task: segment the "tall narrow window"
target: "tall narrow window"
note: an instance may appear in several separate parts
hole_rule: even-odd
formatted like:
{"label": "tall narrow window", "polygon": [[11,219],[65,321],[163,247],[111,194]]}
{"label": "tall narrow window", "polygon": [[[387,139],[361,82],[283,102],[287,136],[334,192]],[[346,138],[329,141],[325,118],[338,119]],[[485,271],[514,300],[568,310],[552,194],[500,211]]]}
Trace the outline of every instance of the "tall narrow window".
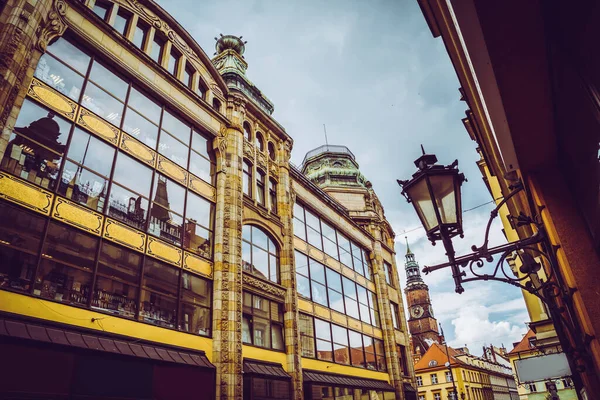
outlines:
{"label": "tall narrow window", "polygon": [[390,302],[391,309],[392,313],[392,319],[393,325],[395,329],[400,329],[399,309],[397,304],[396,303]]}
{"label": "tall narrow window", "polygon": [[269,203],[270,209],[272,213],[277,213],[277,183],[274,179],[270,178],[269,181]]}
{"label": "tall narrow window", "polygon": [[149,28],[146,24],[139,20],[135,28],[135,30],[133,38],[133,42],[135,46],[143,50],[145,45],[146,40]]}
{"label": "tall narrow window", "polygon": [[176,76],[177,74],[177,69],[179,62],[181,56],[178,51],[173,48],[172,48],[168,58],[167,69],[172,75]]}
{"label": "tall narrow window", "polygon": [[161,37],[159,35],[155,35],[152,44],[151,52],[150,53],[150,57],[156,62],[160,64],[162,63],[162,55],[164,46],[166,41]]}
{"label": "tall narrow window", "polygon": [[193,89],[193,78],[195,71],[191,64],[186,62],[185,68],[184,68],[182,81],[188,88]]}
{"label": "tall narrow window", "polygon": [[256,137],[255,144],[257,148],[261,151],[264,151],[264,140],[262,135],[260,132],[256,132]]}
{"label": "tall narrow window", "polygon": [[313,321],[313,317],[305,314],[299,313],[298,328],[300,334],[301,350],[301,356],[306,357],[315,358],[315,337]]}
{"label": "tall narrow window", "polygon": [[[196,90],[195,90],[197,95],[202,98],[205,99],[206,93],[206,89],[199,76],[198,80],[198,84]],[[213,104],[214,106],[214,101]]]}
{"label": "tall narrow window", "polygon": [[94,5],[93,10],[93,11],[97,16],[106,21],[108,17],[109,11],[111,4],[105,1],[97,0]]}
{"label": "tall narrow window", "polygon": [[217,112],[221,112],[221,103],[218,99],[214,98],[212,103],[214,111],[215,109]]}
{"label": "tall narrow window", "polygon": [[392,265],[385,261],[384,262],[384,263],[386,283],[391,286],[394,287],[393,274],[393,269]]}
{"label": "tall narrow window", "polygon": [[276,159],[276,155],[275,146],[272,142],[269,142],[267,147],[268,149],[269,158],[273,161],[277,160]]}
{"label": "tall narrow window", "polygon": [[279,283],[279,270],[277,248],[274,242],[266,233],[256,226],[244,225],[242,229],[242,266],[244,271],[260,277],[264,279]]}
{"label": "tall narrow window", "polygon": [[252,166],[249,161],[245,160],[243,162],[243,190],[244,194],[251,197],[252,195],[251,189],[252,187]]}
{"label": "tall narrow window", "polygon": [[251,128],[249,123],[248,122],[244,122],[243,126],[244,134],[244,138],[249,141],[251,142]]}
{"label": "tall narrow window", "polygon": [[120,33],[121,35],[125,36],[128,28],[129,23],[131,19],[131,14],[126,10],[120,7],[115,18],[114,25],[113,24],[114,29]]}
{"label": "tall narrow window", "polygon": [[263,205],[264,207],[265,203],[265,181],[266,177],[264,172],[260,170],[257,170],[256,191],[256,198],[259,204]]}
{"label": "tall narrow window", "polygon": [[242,339],[244,343],[248,343],[260,347],[269,348],[277,350],[284,350],[283,327],[283,308],[281,304],[271,301],[259,296],[244,291],[243,296],[243,308]]}
{"label": "tall narrow window", "polygon": [[306,241],[306,237],[305,214],[305,210],[301,205],[296,202],[294,206],[293,214],[294,218],[293,222],[294,234],[298,237],[305,241]]}

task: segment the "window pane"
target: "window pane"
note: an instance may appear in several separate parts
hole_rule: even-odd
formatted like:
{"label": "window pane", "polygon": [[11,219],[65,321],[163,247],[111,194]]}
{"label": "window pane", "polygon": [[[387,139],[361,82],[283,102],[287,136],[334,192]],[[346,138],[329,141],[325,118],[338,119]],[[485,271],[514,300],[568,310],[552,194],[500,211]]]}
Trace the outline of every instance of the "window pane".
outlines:
{"label": "window pane", "polygon": [[109,4],[98,1],[97,0],[93,8],[93,12],[102,19],[106,20],[108,14]]}
{"label": "window pane", "polygon": [[269,258],[270,279],[270,280],[278,283],[280,282],[279,275],[279,266],[277,262],[277,258],[273,255],[271,254],[270,253]]}
{"label": "window pane", "polygon": [[138,48],[143,49],[146,36],[147,32],[147,28],[142,25],[139,22],[135,29],[133,40],[133,42]]}
{"label": "window pane", "polygon": [[332,323],[333,341],[336,343],[348,346],[348,333],[347,329],[333,324]]}
{"label": "window pane", "polygon": [[24,102],[15,125],[14,132],[23,135],[54,152],[63,154],[67,143],[71,127],[69,122],[51,111],[46,110],[30,100],[26,99]]}
{"label": "window pane", "polygon": [[139,162],[123,153],[119,153],[117,159],[113,176],[113,180],[144,196],[149,196],[150,186],[152,175],[152,170]]}
{"label": "window pane", "polygon": [[164,44],[165,41],[156,35],[154,38],[151,48],[150,56],[155,62],[160,63],[161,61],[162,52]]}
{"label": "window pane", "polygon": [[312,300],[322,305],[327,306],[327,295],[325,286],[315,282],[316,281],[312,281]]}
{"label": "window pane", "polygon": [[349,251],[341,247],[339,247],[340,262],[341,262],[345,265],[351,268],[353,268],[352,257]]}
{"label": "window pane", "polygon": [[308,298],[312,297],[311,296],[309,279],[303,276],[299,275],[296,276],[297,282],[297,288],[298,294],[299,294]]}
{"label": "window pane", "polygon": [[181,245],[183,233],[182,229],[183,227],[183,217],[180,216],[161,206],[156,203],[152,203],[150,214],[150,222],[148,228],[148,232],[165,240],[177,245]]}
{"label": "window pane", "polygon": [[[33,277],[37,263],[38,257],[35,255],[19,251],[16,249],[0,245],[0,287],[26,292],[30,292],[29,291],[33,282]],[[38,289],[36,295],[40,295],[39,291]]]}
{"label": "window pane", "polygon": [[187,165],[189,148],[185,145],[164,131],[161,131],[160,141],[159,142],[158,151],[172,161],[184,168],[187,169]]}
{"label": "window pane", "polygon": [[69,159],[83,165],[104,176],[109,177],[112,167],[112,160],[114,157],[115,149],[109,145],[76,127],[73,134],[67,155]]}
{"label": "window pane", "polygon": [[356,285],[356,287],[358,295],[358,301],[363,304],[368,305],[368,294],[367,290],[363,287],[359,285]]}
{"label": "window pane", "polygon": [[127,15],[121,10],[120,9],[115,18],[114,24],[113,26],[120,34],[125,35],[127,27],[129,20],[130,17]]}
{"label": "window pane", "polygon": [[296,272],[297,272],[305,276],[308,276],[308,257],[302,253],[298,251],[295,251],[295,266]]}
{"label": "window pane", "polygon": [[120,281],[110,279],[99,275],[96,279],[94,293],[91,304],[92,308],[129,318],[134,318],[137,309],[138,297],[138,286],[131,286]]}
{"label": "window pane", "polygon": [[263,249],[268,250],[268,242],[269,240],[266,234],[260,229],[256,227],[253,226],[251,227],[252,231],[252,242],[255,246],[259,246]]}
{"label": "window pane", "polygon": [[60,38],[55,42],[49,46],[48,45],[47,51],[59,59],[72,68],[84,75],[87,73],[90,61],[90,57],[72,44],[64,38]]}
{"label": "window pane", "polygon": [[317,344],[317,358],[323,360],[329,361],[333,361],[332,343],[330,342],[319,339],[318,338],[316,342]]}
{"label": "window pane", "polygon": [[354,300],[351,299],[347,297],[345,297],[346,314],[356,319],[359,319],[359,314],[358,303]]}
{"label": "window pane", "polygon": [[364,356],[362,342],[362,335],[359,333],[353,331],[349,331],[349,335],[351,351],[351,358],[353,366],[357,366],[364,367]]}
{"label": "window pane", "polygon": [[82,101],[82,105],[113,125],[120,126],[124,107],[123,103],[118,100],[103,90],[93,83],[89,82],[86,88]]}
{"label": "window pane", "polygon": [[341,278],[340,274],[336,272],[329,268],[326,268],[327,280],[327,287],[335,290],[341,293],[342,291],[342,287]]}
{"label": "window pane", "polygon": [[331,289],[328,290],[329,298],[329,307],[341,313],[345,313],[344,304],[344,300],[342,294]]}
{"label": "window pane", "polygon": [[42,259],[36,280],[34,294],[38,295],[44,298],[79,305],[86,305],[89,297],[90,288],[92,277],[92,272],[70,267],[58,261]]}
{"label": "window pane", "polygon": [[308,242],[315,247],[320,250],[322,250],[322,246],[321,237],[320,233],[309,226],[307,228]]}
{"label": "window pane", "polygon": [[148,200],[116,184],[112,184],[111,190],[109,198],[108,215],[112,217],[135,227],[143,230],[145,229],[148,206]]}
{"label": "window pane", "polygon": [[252,226],[250,225],[243,225],[242,230],[242,236],[243,240],[245,240],[249,242],[252,242],[251,231],[252,233]]}
{"label": "window pane", "polygon": [[59,184],[58,193],[75,202],[86,206],[98,212],[103,212],[106,201],[108,186],[108,180],[69,161],[67,161],[63,170],[63,173]]}
{"label": "window pane", "polygon": [[99,258],[98,273],[123,282],[130,285],[138,286],[141,267],[141,260],[142,258],[140,254],[112,244],[108,242],[103,242]]}
{"label": "window pane", "polygon": [[318,217],[310,211],[306,210],[305,212],[306,216],[306,224],[316,230],[320,235],[320,222]]}
{"label": "window pane", "polygon": [[195,131],[194,131],[192,139],[192,148],[200,154],[206,157],[206,158],[210,158],[209,155],[209,141],[203,136],[199,133]]}
{"label": "window pane", "polygon": [[282,326],[274,324],[272,326],[271,324],[272,334],[272,348],[275,349],[280,350],[284,350],[284,344],[283,337]]}
{"label": "window pane", "polygon": [[293,221],[294,235],[305,241],[306,241],[306,234],[305,227],[304,223],[294,217]]}
{"label": "window pane", "polygon": [[190,139],[190,127],[167,111],[164,111],[163,118],[161,127],[187,145],[189,145]]}
{"label": "window pane", "polygon": [[203,226],[208,227],[212,227],[212,203],[197,195],[193,193],[188,191],[187,193],[186,216],[189,219]]}
{"label": "window pane", "polygon": [[175,54],[173,50],[169,55],[167,69],[171,74],[175,75],[176,71],[176,69],[179,59],[179,55]]}
{"label": "window pane", "polygon": [[94,260],[98,242],[97,238],[86,235],[77,230],[55,222],[50,222],[43,250],[43,255],[54,260],[63,262],[80,268],[87,269],[91,271],[94,267]]}
{"label": "window pane", "polygon": [[270,323],[268,320],[256,317],[254,317],[252,321],[253,329],[253,335],[254,345],[261,347],[271,348],[271,343],[270,327]]}
{"label": "window pane", "polygon": [[352,281],[349,279],[345,277],[343,277],[343,279],[344,295],[351,298],[352,299],[356,300],[357,299],[356,290],[356,284]]}
{"label": "window pane", "polygon": [[371,324],[370,311],[370,307],[369,309],[366,305],[360,304],[359,305],[360,313],[360,317],[361,321],[366,323]]}
{"label": "window pane", "polygon": [[300,333],[301,343],[301,348],[302,356],[309,357],[315,357],[314,331],[313,326],[313,317],[300,313],[299,315],[298,328]]}
{"label": "window pane", "polygon": [[182,301],[181,308],[179,329],[192,333],[203,335],[209,335],[211,327],[210,309],[211,303],[211,295],[212,289],[209,281],[188,273],[184,272],[182,278],[181,299]]}
{"label": "window pane", "polygon": [[242,342],[245,343],[252,343],[251,337],[250,326],[249,318],[245,316],[243,316],[242,323]]}
{"label": "window pane", "polygon": [[329,255],[332,257],[337,260],[338,258],[338,249],[337,245],[333,242],[326,238],[323,238],[324,251]]}
{"label": "window pane", "polygon": [[158,132],[158,127],[138,113],[128,107],[123,125],[123,130],[131,135],[154,150],[156,148]]}
{"label": "window pane", "polygon": [[344,346],[336,343],[333,344],[334,352],[334,361],[337,363],[346,364],[350,364],[350,357],[349,350],[348,346]]}
{"label": "window pane", "polygon": [[140,313],[140,320],[167,327],[174,328],[175,326],[176,298],[179,284],[179,270],[152,259],[146,258],[144,270],[143,285]]}
{"label": "window pane", "polygon": [[191,150],[190,154],[189,171],[193,174],[207,182],[212,184],[212,173],[213,167],[210,161]]}
{"label": "window pane", "polygon": [[330,323],[319,319],[314,318],[315,323],[315,327],[316,337],[324,340],[331,341]]}
{"label": "window pane", "polygon": [[310,260],[310,276],[311,280],[324,284],[325,284],[325,267],[321,264],[311,259]]}
{"label": "window pane", "polygon": [[135,88],[132,87],[130,92],[128,101],[128,105],[154,123],[158,125],[160,120],[161,112],[161,107],[147,97]]}
{"label": "window pane", "polygon": [[0,203],[0,221],[3,221],[0,225],[0,244],[5,244],[34,254],[38,252],[45,225],[45,218],[26,212],[19,208],[11,206],[5,203]]}
{"label": "window pane", "polygon": [[268,253],[260,248],[253,246],[252,250],[253,252],[253,267],[252,272],[266,279],[269,279],[268,262]]}
{"label": "window pane", "polygon": [[95,61],[92,66],[90,74],[90,79],[99,86],[120,100],[125,101],[126,96],[129,84],[104,66]]}
{"label": "window pane", "polygon": [[81,93],[84,78],[76,72],[55,59],[55,58],[47,54],[44,54],[38,63],[34,76],[66,96],[75,101],[78,101]]}

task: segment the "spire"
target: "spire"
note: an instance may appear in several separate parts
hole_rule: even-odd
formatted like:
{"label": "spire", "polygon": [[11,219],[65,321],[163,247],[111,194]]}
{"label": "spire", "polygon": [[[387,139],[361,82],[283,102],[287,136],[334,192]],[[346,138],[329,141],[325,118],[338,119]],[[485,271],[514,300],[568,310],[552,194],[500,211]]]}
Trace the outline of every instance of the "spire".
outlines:
{"label": "spire", "polygon": [[410,249],[407,237],[406,235],[405,237],[407,250],[406,255],[413,254]]}

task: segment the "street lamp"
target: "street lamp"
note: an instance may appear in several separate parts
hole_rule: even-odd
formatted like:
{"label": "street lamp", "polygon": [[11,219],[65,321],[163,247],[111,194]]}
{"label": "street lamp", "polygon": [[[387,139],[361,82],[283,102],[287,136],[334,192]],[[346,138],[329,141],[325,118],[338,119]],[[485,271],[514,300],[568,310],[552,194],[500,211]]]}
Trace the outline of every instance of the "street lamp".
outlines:
{"label": "street lamp", "polygon": [[466,180],[463,174],[458,172],[458,161],[456,160],[449,166],[436,165],[437,157],[432,154],[426,154],[421,145],[423,155],[414,162],[418,169],[410,180],[398,181],[402,188],[402,193],[410,204],[412,203],[426,231],[428,238],[434,246],[437,240],[442,240],[447,255],[450,260],[457,293],[462,293],[464,290],[459,280],[460,271],[454,260],[455,253],[451,239],[459,234],[463,238],[462,221],[461,184]]}
{"label": "street lamp", "polygon": [[[519,180],[508,187],[511,191],[493,209],[487,224],[483,244],[471,247],[473,253],[456,257],[452,242],[452,238],[458,235],[463,237],[461,196],[461,185],[466,180],[463,174],[458,171],[458,160],[447,166],[436,165],[437,157],[432,154],[426,154],[421,145],[422,155],[414,162],[418,169],[409,180],[396,180],[402,188],[402,194],[414,207],[432,244],[439,240],[443,243],[449,262],[422,268],[425,274],[441,269],[451,268],[457,294],[464,292],[463,283],[474,281],[498,281],[518,287],[540,298],[548,307],[563,349],[568,356],[571,371],[582,370],[591,365],[585,343],[586,337],[577,320],[573,318],[574,312],[573,291],[566,285],[558,266],[556,254],[557,246],[553,246],[548,237],[540,216],[531,217],[522,212],[517,216],[507,216],[513,227],[531,226],[533,234],[520,240],[493,247],[488,247],[491,224],[498,215],[500,208],[525,188]],[[496,254],[499,258],[490,274],[482,272],[482,268],[488,263],[493,263]],[[581,388],[581,383],[577,378],[576,387]],[[543,210],[544,206],[538,205],[539,211]],[[540,269],[546,273],[538,275]]]}

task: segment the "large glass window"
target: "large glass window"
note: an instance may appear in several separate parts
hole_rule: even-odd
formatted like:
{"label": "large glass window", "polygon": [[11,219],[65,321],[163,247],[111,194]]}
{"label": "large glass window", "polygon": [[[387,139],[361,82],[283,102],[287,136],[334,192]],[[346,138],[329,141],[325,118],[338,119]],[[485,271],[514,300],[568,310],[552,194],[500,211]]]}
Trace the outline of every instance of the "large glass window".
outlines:
{"label": "large glass window", "polygon": [[242,231],[242,258],[243,270],[247,272],[261,277],[268,280],[279,283],[280,279],[279,274],[279,270],[277,248],[274,242],[266,233],[256,226],[244,225]]}
{"label": "large glass window", "polygon": [[185,188],[164,176],[157,173],[154,180],[153,195],[154,199],[151,205],[148,232],[165,240],[177,245],[181,245],[183,234],[183,216],[186,192]]}
{"label": "large glass window", "polygon": [[206,258],[210,258],[212,254],[212,235],[213,205],[209,201],[193,193],[188,191],[186,205],[186,216],[184,234],[184,247],[188,250],[201,255]]}
{"label": "large glass window", "polygon": [[385,351],[382,340],[376,339],[320,319],[303,314],[299,314],[299,326],[302,350],[302,356],[348,365],[382,371],[386,371],[385,358]]}
{"label": "large glass window", "polygon": [[25,292],[29,292],[34,281],[34,276],[37,263],[39,249],[45,226],[45,219],[16,207],[0,202],[0,237],[0,287]]}
{"label": "large glass window", "polygon": [[59,172],[71,127],[70,123],[51,112],[26,99],[9,139],[5,153],[0,164],[0,168],[16,176],[48,189],[54,189],[58,180]]}
{"label": "large glass window", "polygon": [[243,292],[243,309],[242,338],[243,342],[257,346],[279,350],[284,350],[283,322],[283,309],[282,305],[278,303],[248,292]]}
{"label": "large glass window", "polygon": [[77,305],[86,305],[89,299],[91,282],[98,242],[97,238],[83,233],[77,230],[56,222],[50,221],[42,251],[42,261],[36,279],[35,293],[45,298]]}
{"label": "large glass window", "polygon": [[357,273],[370,279],[370,271],[367,254],[358,244],[349,239],[314,213],[305,208],[300,204],[294,203],[294,218],[293,222],[295,235],[318,249],[323,251],[333,258],[339,261],[348,267],[354,269]]}
{"label": "large glass window", "polygon": [[175,328],[180,269],[171,266],[154,259],[147,258],[145,264],[142,285],[142,291],[139,318],[142,321],[169,328]]}
{"label": "large glass window", "polygon": [[179,325],[179,329],[188,332],[203,335],[210,335],[212,322],[210,309],[211,305],[212,289],[210,281],[201,278],[187,272],[183,272],[180,299]]}

